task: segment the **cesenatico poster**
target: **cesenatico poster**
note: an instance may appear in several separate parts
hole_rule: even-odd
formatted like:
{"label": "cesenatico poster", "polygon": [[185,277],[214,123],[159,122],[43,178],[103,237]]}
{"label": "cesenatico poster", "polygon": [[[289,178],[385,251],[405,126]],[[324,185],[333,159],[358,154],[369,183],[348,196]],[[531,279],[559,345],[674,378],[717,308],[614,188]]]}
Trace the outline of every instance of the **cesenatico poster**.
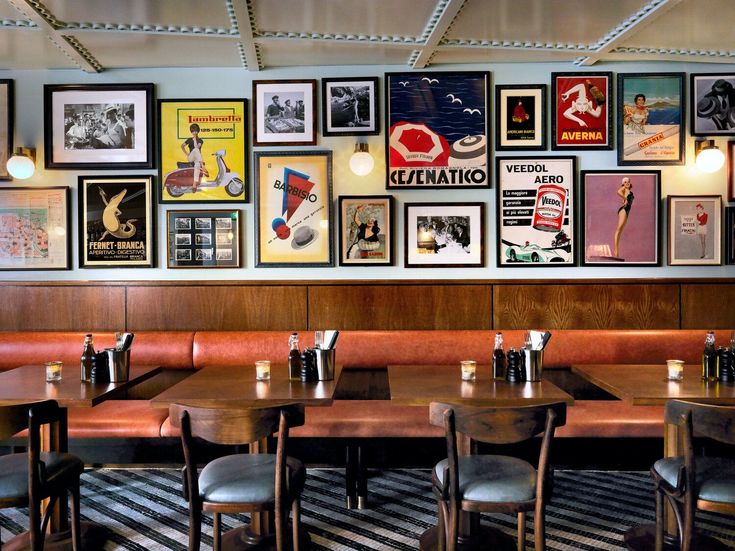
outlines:
{"label": "cesenatico poster", "polygon": [[386,73],[386,113],[388,130],[386,134],[387,176],[387,189],[458,188],[478,188],[490,186],[488,154],[489,72]]}
{"label": "cesenatico poster", "polygon": [[497,158],[498,186],[497,190],[498,208],[497,237],[498,265],[503,267],[520,266],[567,266],[575,264],[574,192],[575,188],[575,157],[547,157],[525,158]]}

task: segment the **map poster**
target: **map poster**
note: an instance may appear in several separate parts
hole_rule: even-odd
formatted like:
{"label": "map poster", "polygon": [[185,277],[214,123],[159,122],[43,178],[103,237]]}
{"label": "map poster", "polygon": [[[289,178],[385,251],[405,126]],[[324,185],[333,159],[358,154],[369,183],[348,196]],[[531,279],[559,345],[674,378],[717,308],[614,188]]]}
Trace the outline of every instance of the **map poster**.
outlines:
{"label": "map poster", "polygon": [[488,158],[489,72],[473,72],[418,72],[386,74],[386,100],[387,124],[386,141],[387,189],[466,188],[490,188],[490,174]]}
{"label": "map poster", "polygon": [[280,152],[258,152],[254,153],[256,190],[256,267],[329,266],[333,266],[332,237],[332,151],[284,151]]}
{"label": "map poster", "polygon": [[11,188],[0,188],[0,270],[67,270],[71,268],[69,238],[69,209],[70,193],[68,187],[33,188],[15,187]]}
{"label": "map poster", "polygon": [[575,181],[576,170],[574,157],[521,157],[515,158],[497,158],[498,185],[497,190],[498,219],[497,224],[497,262],[499,267],[571,266],[575,265]]}
{"label": "map poster", "polygon": [[599,73],[583,72],[578,73],[552,73],[552,150],[589,149],[613,150],[612,135],[612,73],[608,72]]}
{"label": "map poster", "polygon": [[155,232],[153,217],[153,176],[106,177],[100,176],[79,176],[79,217],[80,237],[79,242],[80,268],[137,267],[153,267],[155,252],[154,244]]}

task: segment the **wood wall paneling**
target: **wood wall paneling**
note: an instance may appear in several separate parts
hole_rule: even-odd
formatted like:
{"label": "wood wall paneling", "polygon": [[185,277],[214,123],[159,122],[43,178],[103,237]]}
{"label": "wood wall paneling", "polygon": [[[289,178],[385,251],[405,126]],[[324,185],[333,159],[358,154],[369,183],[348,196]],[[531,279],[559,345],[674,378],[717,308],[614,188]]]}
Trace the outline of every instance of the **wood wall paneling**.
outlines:
{"label": "wood wall paneling", "polygon": [[735,329],[735,283],[728,283],[722,284],[710,283],[708,284],[682,284],[681,289],[682,318],[681,323],[682,328],[691,329]]}
{"label": "wood wall paneling", "polygon": [[490,329],[492,317],[492,285],[439,284],[413,285],[374,285],[338,285],[310,286],[308,295],[309,311],[309,329],[338,328],[348,330],[367,330],[378,329],[395,330],[418,329]]}
{"label": "wood wall paneling", "polygon": [[542,285],[494,285],[494,327],[501,329],[545,328],[552,329],[663,329],[679,327],[679,285],[673,284],[546,284]]}
{"label": "wood wall paneling", "polygon": [[2,308],[0,319],[0,331],[116,331],[125,328],[125,289],[120,287],[74,286],[2,286],[0,290],[0,304]]}
{"label": "wood wall paneling", "polygon": [[132,286],[128,288],[127,302],[128,314],[128,329],[133,331],[156,330],[288,330],[307,327],[306,286],[238,286],[234,285],[212,286]]}

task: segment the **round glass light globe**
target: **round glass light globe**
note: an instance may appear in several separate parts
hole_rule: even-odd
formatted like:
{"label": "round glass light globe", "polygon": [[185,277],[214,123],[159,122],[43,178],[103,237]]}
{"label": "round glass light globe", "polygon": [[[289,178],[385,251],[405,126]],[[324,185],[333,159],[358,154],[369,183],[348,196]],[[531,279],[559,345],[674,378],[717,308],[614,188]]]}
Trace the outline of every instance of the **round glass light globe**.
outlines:
{"label": "round glass light globe", "polygon": [[706,173],[713,173],[720,169],[723,165],[725,160],[723,152],[717,147],[701,150],[696,159],[696,165],[699,170]]}
{"label": "round glass light globe", "polygon": [[7,170],[12,177],[19,179],[26,179],[31,177],[35,170],[34,162],[29,157],[18,155],[14,155],[7,161]]}
{"label": "round glass light globe", "polygon": [[355,152],[351,157],[349,163],[350,168],[353,173],[359,176],[364,176],[370,173],[374,167],[374,160],[369,152]]}

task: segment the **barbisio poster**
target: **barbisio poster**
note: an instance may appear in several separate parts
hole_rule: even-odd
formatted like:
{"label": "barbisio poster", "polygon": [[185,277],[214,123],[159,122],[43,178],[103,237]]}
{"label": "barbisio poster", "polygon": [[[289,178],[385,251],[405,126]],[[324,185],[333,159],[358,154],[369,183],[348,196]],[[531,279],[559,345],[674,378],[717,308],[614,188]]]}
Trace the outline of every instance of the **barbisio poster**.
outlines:
{"label": "barbisio poster", "polygon": [[386,138],[387,189],[458,188],[477,188],[490,186],[488,155],[489,79],[488,72],[413,72],[409,73],[386,73],[386,96],[387,127]]}

